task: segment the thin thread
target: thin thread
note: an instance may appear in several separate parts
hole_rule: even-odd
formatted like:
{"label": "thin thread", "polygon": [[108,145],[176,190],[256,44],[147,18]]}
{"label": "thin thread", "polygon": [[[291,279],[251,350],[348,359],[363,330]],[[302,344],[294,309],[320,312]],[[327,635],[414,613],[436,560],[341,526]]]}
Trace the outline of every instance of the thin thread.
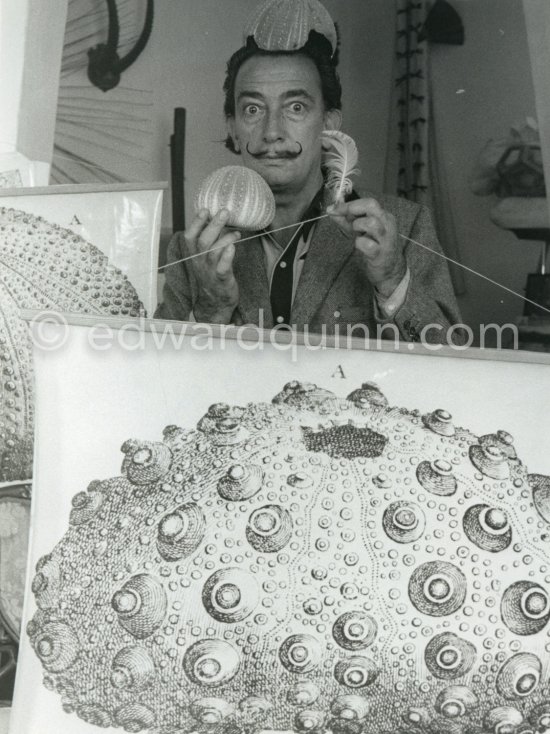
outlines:
{"label": "thin thread", "polygon": [[[399,233],[401,238],[422,248],[457,266],[518,297],[524,301],[533,305],[550,314],[550,309],[536,302],[479,272],[419,242]],[[166,264],[157,268],[157,272],[173,265],[179,264],[214,251],[227,247],[227,245],[223,245],[206,250]],[[296,224],[286,225],[286,226],[263,233],[267,235],[282,231],[296,226]],[[325,214],[303,221],[301,224],[317,221],[331,215]],[[257,238],[258,234],[235,241],[235,244],[240,244]],[[92,164],[88,164],[84,162],[76,161],[86,167],[103,172],[99,167]],[[54,157],[63,160],[75,162],[75,159],[54,153]],[[147,275],[150,271],[140,273],[140,275]]]}
{"label": "thin thread", "polygon": [[409,238],[399,233],[400,237],[429,251],[448,261],[489,282],[533,305],[534,305],[550,314],[550,309],[505,286],[483,274],[468,267],[441,253],[436,251],[417,241]]}
{"label": "thin thread", "polygon": [[[162,270],[165,268],[181,263],[220,249],[223,249],[229,245],[225,245],[217,246],[194,254],[186,257],[179,260],[173,261],[162,266],[159,266],[158,270]],[[266,232],[260,233],[263,235],[270,235],[297,226],[297,224],[291,224]],[[301,225],[319,220],[326,217],[331,216],[328,214],[325,214],[297,223]],[[239,244],[257,238],[259,234],[257,234],[238,240],[233,244]],[[148,273],[141,273],[144,275]]]}
{"label": "thin thread", "polygon": [[[400,233],[398,233],[401,238],[424,249],[457,266],[518,297],[524,301],[529,303],[545,311],[550,314],[550,309],[536,302],[479,272],[423,244]],[[166,264],[158,268],[159,271],[170,266],[178,264],[195,258],[208,253],[227,247],[229,245],[222,245],[186,257]],[[292,224],[276,229],[261,234],[268,235],[296,226],[296,224]],[[301,224],[317,221],[330,215],[326,213],[320,216],[305,220]],[[233,244],[239,244],[257,238],[258,234],[238,240]]]}

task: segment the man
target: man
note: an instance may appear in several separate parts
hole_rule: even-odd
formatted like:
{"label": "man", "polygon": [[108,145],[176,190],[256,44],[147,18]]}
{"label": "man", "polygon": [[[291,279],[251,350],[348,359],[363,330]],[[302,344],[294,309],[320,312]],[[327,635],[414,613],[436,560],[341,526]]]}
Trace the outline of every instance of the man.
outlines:
{"label": "man", "polygon": [[323,180],[321,131],[339,129],[341,122],[341,89],[331,44],[324,35],[312,30],[304,46],[294,51],[262,50],[251,36],[229,61],[224,89],[229,148],[241,156],[242,164],[257,171],[267,182],[275,196],[276,214],[268,232],[240,245],[237,240],[250,234],[226,231],[227,212],[222,211],[211,219],[208,210],[200,211],[185,232],[176,234],[169,247],[168,263],[203,252],[207,254],[167,267],[164,300],[156,312],[157,317],[220,323],[254,323],[269,328],[279,324],[310,332],[343,333],[350,328],[376,337],[378,325],[393,324],[403,340],[443,342],[447,328],[460,320],[446,264],[442,258],[401,238],[400,233],[440,253],[440,249],[426,208],[393,197],[357,197],[328,209],[330,216],[311,223],[300,223],[319,216],[327,209],[327,194]]}

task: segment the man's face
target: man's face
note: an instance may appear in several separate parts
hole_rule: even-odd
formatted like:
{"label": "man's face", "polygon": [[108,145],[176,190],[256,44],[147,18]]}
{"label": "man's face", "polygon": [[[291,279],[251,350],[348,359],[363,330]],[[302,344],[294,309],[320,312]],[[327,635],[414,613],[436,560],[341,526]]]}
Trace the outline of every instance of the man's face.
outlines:
{"label": "man's face", "polygon": [[301,55],[273,55],[267,56],[255,56],[244,62],[238,72],[235,87],[235,117],[228,120],[229,130],[237,149],[241,153],[243,164],[261,174],[275,192],[299,192],[307,186],[320,185],[321,145],[321,131],[339,126],[340,115],[337,110],[325,111],[319,72],[311,59]]}

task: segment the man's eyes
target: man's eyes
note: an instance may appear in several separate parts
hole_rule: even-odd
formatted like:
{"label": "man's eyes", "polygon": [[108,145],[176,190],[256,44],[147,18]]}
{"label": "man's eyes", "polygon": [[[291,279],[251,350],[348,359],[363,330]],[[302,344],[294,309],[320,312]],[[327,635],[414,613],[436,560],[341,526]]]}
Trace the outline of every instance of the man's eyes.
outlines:
{"label": "man's eyes", "polygon": [[[264,107],[256,103],[250,103],[243,105],[242,112],[244,116],[250,118],[257,117],[263,114],[265,111]],[[305,103],[300,101],[294,101],[287,104],[284,109],[289,113],[293,115],[304,115],[307,111],[307,107]]]}
{"label": "man's eyes", "polygon": [[261,112],[261,108],[256,104],[247,104],[249,105],[245,105],[244,110],[243,110],[245,115],[249,116],[253,116],[257,115]]}

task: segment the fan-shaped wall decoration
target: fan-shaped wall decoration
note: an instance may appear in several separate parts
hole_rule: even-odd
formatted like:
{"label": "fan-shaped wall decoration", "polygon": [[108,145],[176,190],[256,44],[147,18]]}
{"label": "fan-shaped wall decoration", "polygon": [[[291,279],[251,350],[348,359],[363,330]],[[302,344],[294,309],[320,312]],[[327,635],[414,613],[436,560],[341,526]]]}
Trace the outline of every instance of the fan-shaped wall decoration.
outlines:
{"label": "fan-shaped wall decoration", "polygon": [[[141,55],[136,64],[125,72],[118,87],[105,92],[92,85],[88,77],[89,49],[106,42],[109,24],[108,10],[105,0],[69,0],[61,70],[51,175],[51,183],[70,183],[143,181],[152,179],[151,169],[153,134],[152,112],[153,108],[153,95],[148,63],[148,49]],[[133,48],[142,31],[146,12],[147,0],[116,0],[120,26],[119,55],[124,56]]]}

